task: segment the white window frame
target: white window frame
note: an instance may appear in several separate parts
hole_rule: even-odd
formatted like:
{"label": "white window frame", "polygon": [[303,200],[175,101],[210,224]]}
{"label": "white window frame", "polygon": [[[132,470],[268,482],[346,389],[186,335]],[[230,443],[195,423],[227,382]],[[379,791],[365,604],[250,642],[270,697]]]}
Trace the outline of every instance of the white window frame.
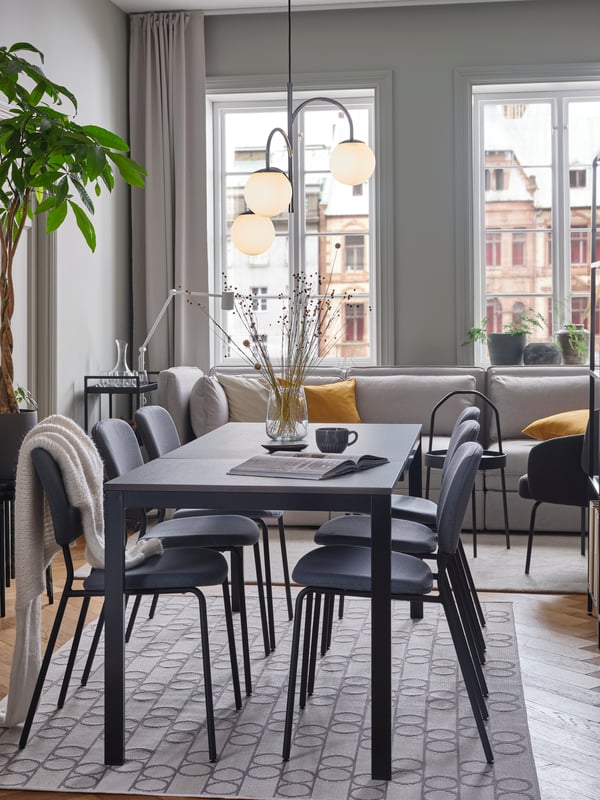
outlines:
{"label": "white window frame", "polygon": [[[369,235],[369,262],[371,266],[372,306],[378,312],[371,315],[371,363],[394,363],[394,281],[393,258],[393,174],[392,95],[391,72],[361,73],[326,73],[318,75],[294,75],[294,94],[326,95],[336,98],[336,91],[359,94],[366,89],[374,92],[373,139],[370,143],[375,152],[378,164],[376,180],[369,182],[370,206],[374,214],[375,225]],[[214,264],[213,274],[208,276],[212,291],[218,291],[224,261],[223,250],[225,239],[221,234],[226,224],[223,214],[224,205],[220,193],[220,183],[215,172],[223,142],[218,139],[219,126],[215,122],[215,115],[219,113],[219,104],[231,100],[238,100],[252,93],[280,97],[288,79],[282,76],[238,76],[221,79],[207,79],[208,204],[209,212],[209,262]],[[221,339],[213,335],[211,343],[211,363],[221,363]]]}
{"label": "white window frame", "polygon": [[[589,88],[590,83],[600,81],[600,63],[586,62],[578,64],[521,65],[459,68],[454,70],[454,88],[455,110],[454,126],[455,138],[455,253],[457,296],[456,319],[457,323],[456,338],[457,364],[474,363],[474,348],[462,346],[467,330],[485,315],[485,307],[482,302],[484,288],[481,284],[481,272],[475,268],[475,229],[483,230],[478,215],[479,207],[475,202],[473,156],[474,148],[478,145],[473,140],[473,89],[479,86],[504,86],[510,84],[528,85],[532,91],[541,84],[555,84],[559,87],[569,84],[574,88],[579,84],[580,89]],[[565,283],[562,275],[556,275],[557,279]],[[554,263],[559,263],[559,259],[555,253]],[[566,293],[560,288],[561,295]],[[565,247],[564,241],[559,245]]]}

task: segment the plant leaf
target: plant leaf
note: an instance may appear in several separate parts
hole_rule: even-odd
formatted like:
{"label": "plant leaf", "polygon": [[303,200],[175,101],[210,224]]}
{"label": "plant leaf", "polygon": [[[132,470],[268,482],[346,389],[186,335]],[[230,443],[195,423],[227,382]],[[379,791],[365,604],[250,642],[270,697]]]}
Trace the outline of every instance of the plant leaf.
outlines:
{"label": "plant leaf", "polygon": [[78,227],[85,239],[91,251],[95,253],[96,245],[96,236],[94,227],[90,219],[82,208],[72,201],[68,201],[76,218]]}

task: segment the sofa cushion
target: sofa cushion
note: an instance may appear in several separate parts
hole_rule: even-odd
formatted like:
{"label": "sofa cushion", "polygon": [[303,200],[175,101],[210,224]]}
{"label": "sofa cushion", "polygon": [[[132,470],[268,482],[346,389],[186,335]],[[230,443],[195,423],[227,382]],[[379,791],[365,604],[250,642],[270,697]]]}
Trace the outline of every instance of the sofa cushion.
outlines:
{"label": "sofa cushion", "polygon": [[538,440],[545,440],[557,437],[581,434],[585,433],[589,417],[589,408],[569,411],[556,414],[536,420],[521,431],[526,435]]}
{"label": "sofa cushion", "polygon": [[229,421],[229,410],[225,391],[215,377],[205,375],[197,381],[190,395],[189,408],[191,425],[196,437],[200,436],[213,430]]}
{"label": "sofa cushion", "polygon": [[269,386],[266,380],[260,376],[232,375],[225,375],[217,372],[216,378],[224,390],[229,408],[229,421],[236,422],[264,422],[266,417],[267,405],[269,393]]}
{"label": "sofa cushion", "polygon": [[305,385],[305,392],[307,404],[309,422],[320,423],[328,422],[351,423],[360,423],[361,419],[357,409],[355,395],[356,379],[349,380],[319,385]]}
{"label": "sofa cushion", "polygon": [[[471,375],[423,375],[376,375],[356,378],[356,399],[361,421],[367,423],[420,423],[423,427],[423,434],[428,436],[431,413],[437,402],[450,392],[455,390],[470,391],[475,390],[475,377]],[[435,423],[435,433],[439,435],[449,435],[459,413],[466,407],[473,404],[474,398],[467,394],[454,397],[444,404],[436,414]]]}
{"label": "sofa cushion", "polygon": [[[537,377],[505,375],[494,375],[490,380],[488,388],[488,396],[499,410],[502,439],[523,438],[522,430],[534,420],[562,412],[584,407],[588,404],[589,386],[589,378],[583,375],[561,377],[558,373],[556,377],[544,376]],[[492,442],[497,440],[494,419],[491,414],[489,435]]]}

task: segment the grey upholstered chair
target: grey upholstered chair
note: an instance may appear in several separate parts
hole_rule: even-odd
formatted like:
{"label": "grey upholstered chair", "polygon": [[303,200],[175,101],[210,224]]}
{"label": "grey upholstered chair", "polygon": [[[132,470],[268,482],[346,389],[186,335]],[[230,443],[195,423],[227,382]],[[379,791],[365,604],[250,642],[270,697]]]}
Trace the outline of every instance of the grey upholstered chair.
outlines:
{"label": "grey upholstered chair", "polygon": [[[239,605],[246,692],[251,695],[252,687],[245,596],[243,561],[243,547],[253,547],[265,654],[270,654],[269,633],[266,614],[259,541],[259,530],[255,523],[247,517],[229,514],[215,514],[209,517],[198,517],[166,521],[147,528],[143,538],[160,538],[166,548],[177,547],[201,547],[229,553],[232,560],[232,588],[236,593]],[[92,437],[104,462],[106,479],[110,479],[126,473],[143,464],[143,458],[135,433],[128,423],[120,419],[102,419],[92,429]],[[128,636],[136,615],[139,602],[138,595],[128,626]],[[151,611],[153,615],[156,602],[155,598]]]}
{"label": "grey upholstered chair", "polygon": [[[391,593],[394,600],[435,602],[443,605],[487,763],[493,763],[493,755],[485,725],[488,714],[484,697],[486,691],[480,665],[471,655],[456,607],[454,592],[457,580],[456,555],[462,525],[483,450],[479,443],[467,442],[459,447],[447,467],[447,480],[438,505],[437,520],[438,549],[436,579],[427,562],[414,556],[391,552]],[[322,595],[336,595],[342,593],[348,596],[370,597],[372,589],[371,556],[368,548],[345,545],[317,547],[299,559],[293,571],[293,580],[303,586],[296,600],[295,614],[283,743],[283,759],[288,760],[290,755],[297,670],[303,619],[305,620],[304,647],[300,686],[300,706],[305,705],[310,673],[315,659],[314,633],[310,628],[318,622],[312,612],[313,603],[318,604]],[[372,675],[370,680],[377,681],[377,675]],[[435,585],[438,591],[431,593]]]}
{"label": "grey upholstered chair", "polygon": [[[265,520],[272,519],[277,521],[288,613],[289,620],[293,618],[293,611],[283,512],[278,510],[264,509],[258,510],[228,509],[177,509],[172,516],[176,519],[195,516],[228,513],[250,517],[260,528],[262,533],[265,580],[267,595],[267,609],[269,624],[270,645],[273,650],[276,645],[272,592],[272,585],[269,540],[269,530]],[[135,422],[138,432],[149,459],[155,459],[179,447],[180,439],[173,418],[167,409],[161,406],[145,406],[135,412]]]}
{"label": "grey upholstered chair", "polygon": [[[130,594],[161,594],[194,593],[199,603],[207,729],[210,761],[217,759],[206,602],[203,594],[198,587],[222,585],[236,708],[242,708],[229,590],[227,562],[221,554],[207,549],[195,547],[173,547],[125,572],[125,593]],[[93,569],[80,588],[74,587],[75,575],[69,546],[83,534],[81,511],[69,501],[59,466],[47,450],[36,448],[32,453],[32,461],[49,503],[56,541],[62,550],[66,571],[66,578],[18,746],[23,749],[27,742],[68,601],[72,598],[82,598],[82,605],[58,702],[59,707],[63,706],[79,643],[91,597],[104,597],[104,570]]]}

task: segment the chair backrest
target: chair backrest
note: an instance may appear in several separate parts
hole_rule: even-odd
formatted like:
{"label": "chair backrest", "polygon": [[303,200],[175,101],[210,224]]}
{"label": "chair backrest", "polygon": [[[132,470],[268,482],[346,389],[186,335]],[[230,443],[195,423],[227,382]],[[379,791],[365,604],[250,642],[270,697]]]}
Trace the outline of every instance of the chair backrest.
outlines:
{"label": "chair backrest", "polygon": [[70,544],[83,534],[82,520],[80,510],[71,504],[67,495],[61,471],[53,456],[46,450],[42,448],[33,448],[31,455],[33,465],[47,498],[53,522],[54,534],[56,541],[64,550],[68,550]]}
{"label": "chair backrest", "polygon": [[465,421],[472,420],[478,422],[480,421],[481,411],[477,406],[471,405],[462,410],[458,416],[454,428]]}
{"label": "chair backrest", "polygon": [[105,478],[110,480],[134,469],[144,463],[141,451],[134,431],[126,421],[114,418],[110,418],[98,421],[92,430],[92,437],[104,462]]}
{"label": "chair backrest", "polygon": [[[475,419],[467,419],[457,424],[454,427],[447,446],[446,455],[444,466],[451,460],[459,446],[465,442],[470,441],[477,441],[479,436],[480,430],[479,422]],[[441,476],[443,481],[444,469]]]}
{"label": "chair backrest", "polygon": [[447,459],[446,470],[446,480],[438,502],[436,527],[438,540],[438,549],[440,553],[454,554],[458,546],[460,534],[482,455],[483,449],[479,443],[468,441],[459,446],[451,459]]}
{"label": "chair backrest", "polygon": [[181,443],[174,421],[168,410],[161,406],[144,406],[136,411],[134,417],[137,429],[149,459],[152,460],[179,447]]}

